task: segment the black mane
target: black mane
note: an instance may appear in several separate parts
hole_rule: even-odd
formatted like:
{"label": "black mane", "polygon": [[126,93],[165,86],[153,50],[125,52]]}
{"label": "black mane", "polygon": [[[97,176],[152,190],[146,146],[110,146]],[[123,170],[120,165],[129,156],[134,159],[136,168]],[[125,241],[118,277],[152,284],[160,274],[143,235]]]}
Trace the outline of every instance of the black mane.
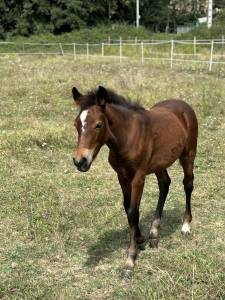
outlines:
{"label": "black mane", "polygon": [[[118,95],[113,91],[109,89],[107,89],[107,93],[108,97],[107,102],[127,108],[134,111],[140,111],[145,109],[137,102],[132,102],[131,100],[127,100],[123,97],[119,95]],[[97,94],[98,90],[96,89],[90,91],[85,95],[84,95],[82,100],[81,103],[81,108],[82,110],[87,109],[91,106],[97,104]]]}

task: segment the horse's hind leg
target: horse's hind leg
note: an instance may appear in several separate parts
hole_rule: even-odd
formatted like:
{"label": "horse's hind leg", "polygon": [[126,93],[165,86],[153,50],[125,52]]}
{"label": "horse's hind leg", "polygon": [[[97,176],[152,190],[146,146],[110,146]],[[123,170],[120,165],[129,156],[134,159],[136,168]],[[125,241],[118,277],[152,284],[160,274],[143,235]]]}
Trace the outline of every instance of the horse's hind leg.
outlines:
{"label": "horse's hind leg", "polygon": [[183,168],[184,173],[184,177],[183,182],[186,198],[186,207],[183,220],[182,232],[186,234],[190,233],[190,224],[192,220],[191,205],[191,195],[193,190],[193,186],[194,176],[193,171],[194,165],[195,151],[190,151],[187,153],[183,153],[181,157],[180,158],[180,162]]}
{"label": "horse's hind leg", "polygon": [[150,232],[150,238],[149,242],[151,247],[157,247],[159,238],[159,232],[160,222],[164,205],[169,189],[169,188],[171,181],[166,169],[164,171],[157,173],[156,174],[158,182],[159,190],[159,197],[158,202],[151,227]]}

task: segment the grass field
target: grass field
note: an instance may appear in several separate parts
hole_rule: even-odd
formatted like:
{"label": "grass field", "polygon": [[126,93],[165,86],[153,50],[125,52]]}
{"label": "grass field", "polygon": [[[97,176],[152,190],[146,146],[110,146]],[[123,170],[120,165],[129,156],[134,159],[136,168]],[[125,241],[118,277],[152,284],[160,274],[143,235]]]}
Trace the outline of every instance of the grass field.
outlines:
{"label": "grass field", "polygon": [[[145,64],[144,66],[129,62],[122,63],[102,61],[74,61],[61,57],[44,58],[20,57],[0,58],[0,191],[1,195],[0,208],[0,299],[134,299],[225,299],[225,199],[224,195],[225,161],[225,72],[222,68],[209,74],[196,66],[181,70],[169,70],[162,65]],[[182,171],[177,163],[168,170],[173,181],[165,208],[161,231],[161,239],[158,250],[153,250],[148,247],[138,257],[134,273],[129,281],[123,280],[121,273],[126,254],[128,239],[128,230],[127,221],[123,210],[121,193],[115,174],[107,162],[108,149],[104,147],[88,173],[82,174],[75,170],[72,162],[76,139],[73,120],[77,112],[71,97],[71,88],[74,84],[83,92],[100,84],[112,88],[133,100],[139,99],[144,106],[149,107],[161,99],[172,97],[184,99],[194,107],[199,119],[199,141],[195,172],[195,189],[193,195],[193,218],[192,233],[187,239],[181,235],[181,222],[184,209],[184,194],[182,184]],[[146,237],[156,204],[158,191],[155,177],[151,175],[147,179],[141,205],[141,227]]]}

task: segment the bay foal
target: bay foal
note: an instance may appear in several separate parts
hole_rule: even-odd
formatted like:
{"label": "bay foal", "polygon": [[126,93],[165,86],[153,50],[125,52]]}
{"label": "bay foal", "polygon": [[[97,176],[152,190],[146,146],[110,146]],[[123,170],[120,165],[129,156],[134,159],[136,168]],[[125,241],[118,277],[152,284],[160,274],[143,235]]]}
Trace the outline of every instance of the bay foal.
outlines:
{"label": "bay foal", "polygon": [[166,169],[179,159],[184,172],[183,184],[186,196],[186,207],[183,220],[182,232],[190,234],[190,224],[192,219],[191,208],[191,195],[193,188],[193,166],[197,147],[198,125],[196,116],[192,108],[185,101],[175,100],[166,100],[154,105],[150,110],[146,110],[138,104],[129,102],[112,91],[100,86],[98,89],[91,91],[85,95],[81,95],[75,86],[72,90],[74,100],[80,107],[80,112],[75,121],[75,126],[78,132],[78,143],[74,163],[79,171],[86,172],[97,155],[102,145],[106,144],[109,148],[109,163],[116,172],[123,193],[124,205],[130,229],[130,241],[125,269],[129,271],[133,268],[135,259],[144,240],[139,229],[139,207],[141,199],[146,175],[154,172],[158,180],[159,192],[159,198],[149,235],[151,247],[158,246],[160,220],[171,181]]}

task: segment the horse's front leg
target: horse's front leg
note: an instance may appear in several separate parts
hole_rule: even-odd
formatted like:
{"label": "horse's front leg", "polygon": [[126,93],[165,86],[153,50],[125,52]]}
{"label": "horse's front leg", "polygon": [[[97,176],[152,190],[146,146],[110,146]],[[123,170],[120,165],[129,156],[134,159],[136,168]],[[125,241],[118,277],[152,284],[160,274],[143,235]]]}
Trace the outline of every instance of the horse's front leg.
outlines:
{"label": "horse's front leg", "polygon": [[130,229],[130,243],[129,245],[127,259],[125,265],[125,269],[128,273],[133,269],[135,260],[137,256],[139,248],[139,244],[145,241],[142,239],[139,227],[139,207],[142,195],[144,184],[145,179],[145,175],[139,172],[137,173],[136,173],[131,182],[131,192],[129,206],[127,206],[127,213],[128,221]]}
{"label": "horse's front leg", "polygon": [[[125,211],[128,218],[128,211],[130,207],[131,199],[131,192],[132,188],[131,181],[133,180],[129,180],[124,174],[118,173],[118,178],[123,194],[123,203]],[[144,244],[145,240],[143,236],[141,234],[141,230],[140,232],[139,226],[137,226],[136,235],[136,241],[141,251],[142,250],[144,249]],[[129,222],[129,219],[128,220]]]}

